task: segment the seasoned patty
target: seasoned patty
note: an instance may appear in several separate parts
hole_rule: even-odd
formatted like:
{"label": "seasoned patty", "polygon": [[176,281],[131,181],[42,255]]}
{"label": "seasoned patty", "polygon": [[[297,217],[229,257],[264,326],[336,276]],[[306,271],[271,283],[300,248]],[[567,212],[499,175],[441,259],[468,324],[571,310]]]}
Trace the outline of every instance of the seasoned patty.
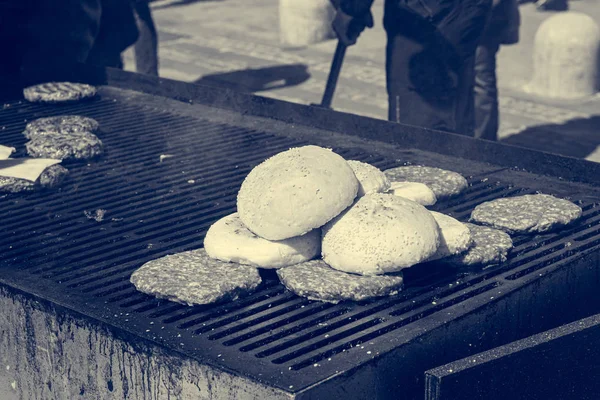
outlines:
{"label": "seasoned patty", "polygon": [[74,133],[66,135],[55,133],[49,133],[42,135],[32,137],[30,141],[26,143],[27,153],[33,157],[59,159],[63,160],[76,159],[90,159],[98,156],[103,153],[103,144],[96,135],[86,132],[81,133]]}
{"label": "seasoned patty", "polygon": [[49,82],[28,87],[23,90],[23,92],[25,99],[31,102],[35,102],[56,103],[76,101],[84,99],[90,98],[96,95],[97,91],[95,87],[87,84],[67,82]]}
{"label": "seasoned patty", "polygon": [[255,290],[262,281],[257,268],[251,266],[225,262],[210,258],[204,249],[200,249],[166,256],[146,263],[132,274],[130,280],[135,286],[138,291],[161,298],[188,305],[201,304],[207,304],[229,300],[235,300],[241,295]]}
{"label": "seasoned patty", "polygon": [[89,133],[93,133],[98,130],[99,125],[97,121],[88,117],[73,115],[65,115],[63,116],[50,117],[37,119],[28,123],[23,133],[26,138],[30,139],[36,135],[44,135],[50,133],[68,134],[88,132]]}
{"label": "seasoned patty", "polygon": [[501,229],[510,233],[540,233],[549,231],[566,225],[581,217],[582,209],[570,201],[543,194],[538,194],[496,199],[476,206],[471,215],[471,221]]}
{"label": "seasoned patty", "polygon": [[346,300],[358,301],[378,297],[395,295],[402,289],[403,279],[400,275],[388,276],[364,276],[347,273],[333,269],[328,264],[321,260],[313,260],[277,270],[278,276],[287,289],[300,296],[315,300],[335,303]]}
{"label": "seasoned patty", "polygon": [[472,245],[465,253],[445,259],[448,262],[455,265],[464,265],[468,266],[479,265],[489,265],[498,264],[506,261],[508,253],[513,246],[512,240],[508,234],[500,230],[468,223],[464,224],[470,229],[472,241]]}
{"label": "seasoned patty", "polygon": [[418,182],[427,185],[434,193],[437,199],[441,199],[457,195],[466,189],[468,185],[467,180],[461,175],[455,172],[432,167],[420,166],[404,166],[386,170],[384,173],[392,182]]}
{"label": "seasoned patty", "polygon": [[35,182],[19,178],[0,176],[0,192],[6,192],[15,193],[28,191],[32,191],[38,189],[49,189],[57,187],[62,183],[68,174],[68,170],[60,165],[54,164],[45,169]]}

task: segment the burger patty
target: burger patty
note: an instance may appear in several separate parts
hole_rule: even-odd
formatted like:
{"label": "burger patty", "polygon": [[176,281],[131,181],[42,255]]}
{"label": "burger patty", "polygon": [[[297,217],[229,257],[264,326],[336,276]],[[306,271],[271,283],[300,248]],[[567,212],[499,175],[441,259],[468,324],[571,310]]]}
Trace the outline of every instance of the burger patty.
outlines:
{"label": "burger patty", "polygon": [[26,138],[30,139],[37,135],[44,135],[50,133],[68,134],[88,132],[89,133],[93,133],[98,130],[99,125],[97,121],[88,117],[73,115],[50,117],[37,119],[28,123],[23,133]]}
{"label": "burger patty", "polygon": [[543,194],[537,194],[498,199],[483,203],[475,207],[471,215],[471,221],[501,229],[510,233],[540,233],[564,226],[579,218],[582,214],[582,209],[570,201]]}
{"label": "burger patty", "polygon": [[84,99],[90,98],[96,95],[97,91],[95,87],[87,84],[67,82],[50,82],[28,87],[23,90],[23,92],[25,99],[31,102],[35,102],[56,103],[76,101]]}
{"label": "burger patty", "polygon": [[395,295],[402,289],[403,279],[401,275],[389,276],[364,276],[347,273],[333,269],[328,264],[321,260],[313,260],[277,270],[278,276],[287,289],[300,296],[315,300],[335,303],[346,300],[358,301],[378,297]]}
{"label": "burger patty", "polygon": [[39,188],[50,189],[57,187],[62,183],[68,174],[68,170],[60,165],[54,164],[45,169],[35,182],[19,178],[0,176],[0,192],[4,192],[15,193],[35,190]]}
{"label": "burger patty", "polygon": [[498,264],[506,261],[508,253],[513,246],[512,240],[508,234],[503,231],[483,226],[480,226],[469,223],[464,224],[470,229],[472,241],[472,246],[465,252],[459,255],[448,258],[444,260],[452,264],[461,266],[488,265]]}
{"label": "burger patty", "polygon": [[27,152],[30,156],[40,158],[48,158],[65,160],[74,159],[90,159],[98,156],[103,153],[103,144],[97,136],[91,133],[85,132],[75,133],[66,135],[55,133],[49,133],[32,137],[30,141],[26,143]]}
{"label": "burger patty", "polygon": [[391,182],[416,182],[425,184],[433,191],[437,199],[445,198],[457,195],[464,191],[468,186],[467,180],[461,175],[455,172],[432,167],[420,166],[404,166],[386,170],[384,173]]}
{"label": "burger patty", "polygon": [[210,258],[204,249],[200,249],[166,256],[146,263],[132,274],[130,280],[135,286],[138,291],[161,298],[188,305],[201,304],[207,304],[236,299],[241,295],[255,290],[262,281],[257,268],[251,266],[225,262]]}

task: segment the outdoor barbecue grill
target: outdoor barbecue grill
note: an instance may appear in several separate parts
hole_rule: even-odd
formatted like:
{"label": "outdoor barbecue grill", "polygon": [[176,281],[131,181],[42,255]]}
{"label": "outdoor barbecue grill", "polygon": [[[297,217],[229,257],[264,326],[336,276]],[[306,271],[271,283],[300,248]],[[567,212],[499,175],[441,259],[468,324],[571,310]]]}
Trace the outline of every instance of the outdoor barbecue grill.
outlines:
{"label": "outdoor barbecue grill", "polygon": [[[97,118],[106,155],[85,163],[66,163],[71,175],[60,190],[1,197],[2,229],[0,233],[0,392],[24,399],[97,398],[330,399],[423,399],[426,370],[600,312],[600,260],[600,168],[597,164],[494,143],[228,91],[117,71],[82,67],[64,79],[100,85],[98,99],[62,106],[30,104],[16,97],[6,100],[0,112],[0,144],[16,147],[23,155],[25,138],[20,134],[28,120],[67,113]],[[171,253],[200,248],[209,225],[235,210],[237,192],[248,171],[267,158],[288,148],[308,144],[330,147],[345,158],[361,160],[385,169],[409,163],[452,169],[469,178],[468,192],[434,207],[465,222],[476,205],[495,198],[540,192],[568,198],[584,208],[582,219],[566,229],[542,235],[513,237],[515,245],[507,263],[489,268],[455,269],[433,264],[405,270],[405,288],[398,296],[356,303],[329,304],[297,297],[278,283],[274,274],[265,273],[265,282],[255,294],[219,305],[189,307],[138,293],[128,279],[132,272],[146,262]]]}

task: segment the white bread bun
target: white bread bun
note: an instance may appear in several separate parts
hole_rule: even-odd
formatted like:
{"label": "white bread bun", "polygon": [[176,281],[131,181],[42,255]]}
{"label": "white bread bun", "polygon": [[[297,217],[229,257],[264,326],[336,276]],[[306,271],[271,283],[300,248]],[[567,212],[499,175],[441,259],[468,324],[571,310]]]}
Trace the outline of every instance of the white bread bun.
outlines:
{"label": "white bread bun", "polygon": [[473,243],[471,232],[468,226],[449,216],[438,212],[430,211],[439,226],[441,235],[440,238],[440,245],[434,255],[428,260],[430,261],[460,254],[469,249]]}
{"label": "white bread bun", "polygon": [[342,157],[330,150],[316,146],[305,146],[291,149],[273,156],[257,166],[248,174],[241,186],[237,199],[237,207],[240,218],[246,227],[260,237],[270,240],[281,240],[302,235],[325,224],[351,205],[358,191],[358,181],[352,169]]}
{"label": "white bread bun", "polygon": [[391,182],[387,193],[391,194],[411,200],[425,206],[435,205],[437,199],[435,193],[425,184],[417,182]]}
{"label": "white bread bun", "polygon": [[367,163],[355,160],[348,160],[347,162],[354,172],[359,182],[357,197],[361,197],[367,194],[380,193],[386,191],[390,186],[390,182],[383,172],[376,167]]}
{"label": "white bread bun", "polygon": [[350,208],[323,227],[322,255],[324,261],[332,267],[341,271],[366,275],[375,275],[398,271],[424,261],[434,254],[439,244],[439,228],[430,212],[421,205],[406,199],[388,194],[373,194],[362,197]]}
{"label": "white bread bun", "polygon": [[287,239],[280,241],[270,241],[257,236],[247,229],[239,218],[238,214],[234,213],[218,220],[209,228],[204,241],[204,248],[210,257],[223,261],[240,263],[265,268],[279,268],[292,265],[313,259],[320,253],[321,235],[320,230],[316,229],[302,236]]}

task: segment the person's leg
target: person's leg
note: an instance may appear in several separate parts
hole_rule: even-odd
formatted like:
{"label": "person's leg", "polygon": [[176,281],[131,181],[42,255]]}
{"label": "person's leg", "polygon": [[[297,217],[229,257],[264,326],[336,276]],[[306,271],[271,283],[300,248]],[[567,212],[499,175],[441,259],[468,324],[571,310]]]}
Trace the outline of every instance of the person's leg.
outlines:
{"label": "person's leg", "polygon": [[148,2],[144,1],[137,1],[135,5],[135,11],[136,21],[139,32],[139,37],[134,46],[135,59],[137,72],[150,75],[158,76],[158,37],[156,29]]}
{"label": "person's leg", "polygon": [[497,140],[497,135],[499,122],[498,95],[496,76],[496,55],[499,48],[498,44],[482,44],[477,48],[475,62],[475,83],[473,92],[475,97],[475,137],[494,141]]}

